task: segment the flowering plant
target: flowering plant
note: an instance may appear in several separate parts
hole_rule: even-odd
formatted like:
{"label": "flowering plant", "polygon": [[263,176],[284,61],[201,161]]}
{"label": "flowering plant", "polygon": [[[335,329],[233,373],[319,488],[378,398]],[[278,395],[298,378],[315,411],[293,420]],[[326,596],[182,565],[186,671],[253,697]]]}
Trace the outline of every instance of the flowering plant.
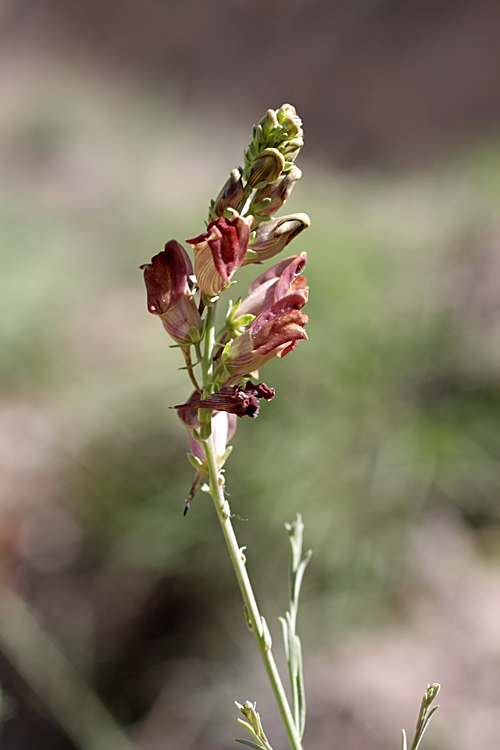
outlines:
{"label": "flowering plant", "polygon": [[[215,312],[221,295],[236,283],[234,277],[240,267],[266,261],[281,253],[289,243],[311,225],[308,215],[300,213],[276,217],[302,174],[294,163],[304,142],[302,124],[293,106],[286,104],[276,111],[270,109],[253,130],[252,140],[244,154],[244,166],[233,169],[216,199],[210,202],[206,230],[186,241],[194,252],[194,267],[184,247],[173,239],[143,267],[149,312],[161,318],[163,326],[182,351],[193,391],[185,403],[174,406],[189,433],[190,452],[186,455],[196,471],[186,502],[185,514],[200,487],[211,494],[243,597],[248,625],[255,637],[292,750],[301,750],[306,716],[301,646],[296,627],[301,582],[312,553],[302,554],[303,523],[299,513],[293,523],[286,525],[291,548],[289,608],[281,622],[290,681],[291,703],[287,697],[272,654],[272,640],[266,621],[260,614],[246,568],[246,559],[233,531],[229,504],[225,495],[223,468],[231,450],[228,444],[235,432],[238,418],[258,416],[260,400],[272,400],[275,390],[258,380],[258,372],[271,358],[288,356],[307,335],[305,329],[308,319],[303,309],[308,299],[307,280],[302,274],[308,258],[304,251],[284,258],[255,278],[246,296],[230,303],[223,327],[217,330]],[[238,720],[252,738],[236,741],[255,749],[272,750],[253,702],[236,703],[244,718]],[[430,686],[412,750],[416,748],[432,713],[426,711],[437,693],[437,686]]]}

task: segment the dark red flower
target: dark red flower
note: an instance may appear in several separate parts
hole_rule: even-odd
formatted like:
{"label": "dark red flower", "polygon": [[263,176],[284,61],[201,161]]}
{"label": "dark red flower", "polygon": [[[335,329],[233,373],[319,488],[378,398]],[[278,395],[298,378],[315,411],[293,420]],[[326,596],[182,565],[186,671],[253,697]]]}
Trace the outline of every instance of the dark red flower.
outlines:
{"label": "dark red flower", "polygon": [[233,209],[226,209],[232,212],[232,218],[228,220],[222,216],[209,224],[206,232],[197,237],[185,240],[192,245],[195,255],[195,272],[198,285],[202,293],[209,297],[216,296],[226,284],[230,282],[232,275],[242,264],[246,256],[250,234],[251,217],[244,219]]}
{"label": "dark red flower", "polygon": [[203,326],[191,289],[189,278],[193,273],[191,262],[184,248],[176,240],[172,240],[165,245],[165,249],[153,257],[151,263],[142,265],[147,292],[147,304],[149,312],[161,317],[164,327],[176,342],[182,344],[188,344],[199,340]]}
{"label": "dark red flower", "polygon": [[224,364],[226,369],[234,379],[247,375],[258,369],[275,356],[283,357],[296,348],[299,340],[308,338],[304,328],[309,319],[301,310],[307,300],[307,296],[301,291],[297,291],[278,300],[254,319],[247,330],[231,342],[230,346],[224,356]]}

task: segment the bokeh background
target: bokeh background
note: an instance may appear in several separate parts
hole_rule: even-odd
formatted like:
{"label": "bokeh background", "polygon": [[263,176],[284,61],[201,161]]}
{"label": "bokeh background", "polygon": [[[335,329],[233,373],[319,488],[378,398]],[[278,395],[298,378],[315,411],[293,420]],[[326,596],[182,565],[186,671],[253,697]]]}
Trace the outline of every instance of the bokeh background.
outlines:
{"label": "bokeh background", "polygon": [[[426,682],[442,682],[441,707],[423,744],[429,750],[500,749],[500,4],[495,0],[7,0],[0,2],[0,231],[1,273],[0,520],[0,681],[3,692],[2,750],[227,750],[240,733],[232,700],[256,700],[275,750],[287,746],[247,626],[210,500],[201,493],[184,519],[182,512],[191,477],[185,432],[168,405],[183,402],[190,391],[179,355],[147,311],[139,267],[173,237],[181,240],[202,231],[208,203],[241,159],[252,128],[268,108],[292,102],[304,120],[306,144],[298,162],[304,174],[287,205],[287,212],[306,211],[313,222],[290,252],[308,251],[310,341],[284,360],[267,364],[264,379],[278,391],[256,421],[240,420],[226,479],[237,530],[282,663],[277,618],[287,606],[288,543],[283,524],[301,510],[314,556],[305,580],[299,621],[304,647],[308,708],[307,749],[380,750],[399,746],[402,726],[411,732]],[[239,275],[243,293],[254,272]]]}

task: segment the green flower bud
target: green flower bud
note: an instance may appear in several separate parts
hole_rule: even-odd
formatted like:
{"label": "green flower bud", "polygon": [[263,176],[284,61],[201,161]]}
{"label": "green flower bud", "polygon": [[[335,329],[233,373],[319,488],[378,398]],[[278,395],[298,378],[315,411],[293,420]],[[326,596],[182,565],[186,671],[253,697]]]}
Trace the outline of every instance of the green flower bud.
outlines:
{"label": "green flower bud", "polygon": [[296,136],[302,136],[303,134],[301,119],[297,116],[295,108],[289,104],[285,104],[278,110],[277,115],[278,123],[285,128],[289,138],[293,138]]}
{"label": "green flower bud", "polygon": [[279,177],[285,166],[285,160],[282,154],[276,148],[268,148],[258,154],[250,165],[248,172],[248,184],[253,188],[258,188],[275,182]]}
{"label": "green flower bud", "polygon": [[264,137],[268,137],[271,131],[278,126],[278,121],[275,110],[268,109],[265,116],[260,120],[259,125],[262,130]]}
{"label": "green flower bud", "polygon": [[287,162],[294,162],[304,144],[304,140],[302,136],[297,136],[297,137],[285,143],[283,147],[281,148],[281,152],[285,158]]}

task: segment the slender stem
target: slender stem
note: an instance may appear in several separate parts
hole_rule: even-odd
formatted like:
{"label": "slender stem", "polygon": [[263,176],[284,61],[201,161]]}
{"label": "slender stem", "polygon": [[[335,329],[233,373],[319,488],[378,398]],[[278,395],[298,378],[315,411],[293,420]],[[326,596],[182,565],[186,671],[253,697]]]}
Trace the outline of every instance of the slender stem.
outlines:
{"label": "slender stem", "polygon": [[207,314],[205,322],[205,344],[202,363],[203,384],[206,391],[207,390],[212,378],[213,354],[215,342],[215,317],[216,303],[212,303],[207,306]]}
{"label": "slender stem", "polygon": [[223,533],[244,601],[251,626],[278,706],[287,735],[292,750],[303,750],[284,689],[277,668],[266,633],[245,565],[244,557],[240,549],[231,523],[228,503],[224,497],[223,478],[218,469],[212,434],[204,442],[210,479],[210,488]]}
{"label": "slender stem", "polygon": [[196,380],[193,370],[191,356],[190,348],[186,349],[183,348],[182,350],[185,360],[189,377],[197,392],[201,395],[201,389]]}

